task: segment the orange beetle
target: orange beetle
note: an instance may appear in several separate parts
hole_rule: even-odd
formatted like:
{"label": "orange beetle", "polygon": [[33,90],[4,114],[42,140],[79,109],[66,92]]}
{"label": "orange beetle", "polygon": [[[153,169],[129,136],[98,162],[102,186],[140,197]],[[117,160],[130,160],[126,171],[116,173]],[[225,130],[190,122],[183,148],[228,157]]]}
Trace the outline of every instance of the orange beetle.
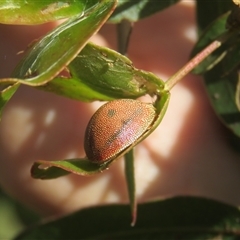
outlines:
{"label": "orange beetle", "polygon": [[136,100],[130,99],[120,99],[118,100],[114,100],[107,103],[100,107],[92,117],[89,122],[85,132],[84,147],[87,157],[91,161],[101,164],[108,161],[112,160],[121,154],[125,149],[131,145],[145,133],[151,126],[154,121],[156,113],[153,105]]}

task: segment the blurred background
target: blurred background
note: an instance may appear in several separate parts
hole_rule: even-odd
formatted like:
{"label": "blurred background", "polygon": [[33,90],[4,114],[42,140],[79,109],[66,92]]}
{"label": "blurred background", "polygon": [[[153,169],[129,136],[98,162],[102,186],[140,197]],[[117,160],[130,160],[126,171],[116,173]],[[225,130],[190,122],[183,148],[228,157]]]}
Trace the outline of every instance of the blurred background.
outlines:
{"label": "blurred background", "polygon": [[7,240],[12,239],[22,231],[25,227],[33,224],[37,222],[40,218],[37,214],[31,211],[19,203],[9,196],[0,188],[0,239],[3,240]]}

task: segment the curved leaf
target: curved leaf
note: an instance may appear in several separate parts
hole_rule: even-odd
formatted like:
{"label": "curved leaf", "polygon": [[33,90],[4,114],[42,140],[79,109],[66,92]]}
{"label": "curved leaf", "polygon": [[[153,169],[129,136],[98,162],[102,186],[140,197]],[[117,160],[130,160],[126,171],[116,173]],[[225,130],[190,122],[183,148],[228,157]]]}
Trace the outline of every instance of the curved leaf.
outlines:
{"label": "curved leaf", "polygon": [[1,90],[0,93],[0,118],[1,120],[2,111],[5,106],[10,99],[16,91],[18,89],[19,85],[20,84],[13,84],[15,85],[8,86]]}
{"label": "curved leaf", "polygon": [[[95,1],[95,5],[81,13],[77,16],[65,22],[56,28],[40,40],[30,48],[25,56],[18,65],[13,74],[13,78],[5,79],[0,79],[0,84],[13,84],[20,83],[35,86],[45,84],[53,78],[67,66],[86,44],[88,40],[102,25],[105,22],[112,12],[116,2],[112,0],[104,0],[99,3]],[[6,98],[3,102],[1,98],[0,101],[1,111],[6,102]],[[15,92],[18,88],[14,88]],[[13,95],[14,92],[10,93]]]}
{"label": "curved leaf", "polygon": [[54,0],[34,1],[12,0],[11,1],[7,0],[0,0],[0,23],[7,24],[22,24],[27,25],[25,24],[32,25],[39,24],[60,19],[67,18],[78,15],[78,14],[91,6],[93,6],[96,1],[90,0],[92,1],[78,0],[79,1],[71,0],[64,0],[58,1]]}
{"label": "curved leaf", "polygon": [[150,0],[122,0],[118,2],[118,5],[112,16],[110,17],[109,21],[113,23],[118,23],[126,19],[131,22],[135,22],[141,19],[149,16],[170,6],[175,3],[179,1],[180,0],[166,0],[162,1]]}
{"label": "curved leaf", "polygon": [[[137,139],[130,145],[122,151],[118,153],[114,159],[105,163],[101,165],[94,163],[90,162],[87,158],[83,159],[69,159],[57,161],[51,161],[39,160],[34,163],[31,170],[33,178],[49,179],[56,178],[67,174],[66,171],[70,173],[86,176],[100,173],[104,170],[108,169],[112,163],[129,152],[139,143],[144,140],[147,136],[153,132],[160,123],[164,116],[169,102],[170,96],[170,92],[162,92],[162,95],[157,99],[155,103],[156,113],[156,118],[155,118],[152,126],[147,131],[143,133],[141,137]],[[126,165],[127,169],[126,169],[129,173],[127,174],[128,180],[130,197],[132,202],[134,201],[134,198],[131,192],[132,192],[134,188],[134,184],[133,175],[131,175],[131,171],[133,171],[130,166]],[[127,159],[132,155],[129,153]],[[63,169],[64,171],[56,169],[58,168]],[[134,160],[130,159],[130,162]]]}
{"label": "curved leaf", "polygon": [[63,176],[68,174],[71,173],[78,174],[76,175],[88,176],[96,174],[108,169],[108,163],[107,163],[103,165],[99,165],[91,162],[87,159],[67,159],[69,160],[53,161],[48,161],[42,160],[36,161],[33,165],[31,169],[31,175],[33,178],[40,179],[51,179]]}
{"label": "curved leaf", "polygon": [[71,98],[84,101],[103,100],[111,100],[117,98],[136,98],[147,94],[154,95],[159,89],[163,89],[164,84],[163,81],[153,74],[149,72],[143,71],[135,68],[130,60],[126,57],[117,52],[105,47],[98,46],[92,43],[88,43],[75,59],[69,64],[68,69],[70,74],[70,78],[62,77],[57,77],[40,88],[43,90],[49,91]]}
{"label": "curved leaf", "polygon": [[95,5],[87,10],[60,25],[35,44],[30,48],[26,55],[18,65],[13,74],[13,77],[23,79],[22,83],[35,86],[44,84],[53,78],[69,64],[77,55],[86,44],[88,40],[102,25],[105,22],[112,12],[116,2],[111,0],[104,0],[99,3],[95,3]]}
{"label": "curved leaf", "polygon": [[43,223],[28,229],[14,240],[40,239],[53,239],[57,240],[64,239],[152,239],[220,239],[238,239],[240,235],[239,231],[240,225],[239,221],[240,217],[240,213],[237,208],[211,200],[199,198],[185,197],[180,197],[167,200],[152,202],[138,205],[138,221],[134,227],[130,226],[129,206],[125,205],[111,205],[84,209],[57,220]]}

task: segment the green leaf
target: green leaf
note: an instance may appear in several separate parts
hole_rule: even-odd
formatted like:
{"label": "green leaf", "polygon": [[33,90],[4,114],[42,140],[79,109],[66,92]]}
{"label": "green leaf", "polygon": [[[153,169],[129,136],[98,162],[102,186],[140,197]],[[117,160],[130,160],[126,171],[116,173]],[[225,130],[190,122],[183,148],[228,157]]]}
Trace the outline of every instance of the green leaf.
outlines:
{"label": "green leaf", "polygon": [[15,85],[8,86],[1,90],[0,93],[0,120],[1,118],[1,114],[2,116],[3,109],[7,103],[16,91],[18,89],[19,85],[20,84],[13,84]]}
{"label": "green leaf", "polygon": [[[226,28],[226,21],[230,13],[231,12],[228,12],[215,20],[214,22],[210,24],[200,37],[198,41],[195,45],[193,50],[191,54],[191,57],[193,57],[207,46],[216,39],[220,37],[229,37],[228,35],[228,31]],[[211,69],[212,68],[224,58],[227,53],[227,49],[226,44],[225,44],[215,51],[197,66],[192,72],[196,74],[201,74]]]}
{"label": "green leaf", "polygon": [[224,70],[223,74],[226,75],[234,71],[236,72],[238,69],[238,68],[240,61],[240,42],[238,36],[235,37],[237,38],[231,39],[231,45],[229,45],[227,51],[224,61]]}
{"label": "green leaf", "polygon": [[240,78],[238,74],[238,80],[236,88],[236,92],[235,97],[236,105],[238,109],[239,113],[240,111]]}
{"label": "green leaf", "polygon": [[26,55],[18,65],[13,74],[14,78],[20,78],[25,79],[21,83],[27,84],[35,86],[44,84],[51,80],[59,73],[73,60],[86,44],[89,38],[96,32],[97,32],[110,15],[115,5],[115,1],[109,0],[104,0],[80,14],[78,16],[74,17],[60,25],[35,44],[29,50]]}
{"label": "green leaf", "polygon": [[128,190],[128,192],[130,203],[132,219],[131,224],[133,226],[135,225],[137,218],[137,204],[135,192],[136,188],[135,187],[135,178],[134,163],[134,159],[133,150],[132,148],[129,152],[124,155],[125,161],[125,173]]}
{"label": "green leaf", "polygon": [[1,99],[0,106],[2,112],[2,108],[18,88],[19,83],[35,86],[41,85],[46,83],[56,76],[60,72],[71,62],[86,44],[89,38],[98,30],[111,14],[115,5],[115,1],[109,0],[104,0],[99,3],[95,3],[95,5],[76,16],[65,22],[56,28],[40,40],[30,48],[25,56],[18,65],[13,74],[13,78],[3,79],[0,80],[0,84],[6,85],[7,83],[12,84],[16,87],[9,88]]}
{"label": "green leaf", "polygon": [[[222,53],[224,53],[224,58],[220,59],[221,61],[217,58],[214,60],[219,63],[217,64],[204,74],[205,85],[213,107],[216,113],[227,128],[236,136],[234,144],[238,144],[239,139],[240,135],[240,114],[239,110],[237,106],[237,100],[238,92],[237,88],[239,76],[238,72],[239,60],[239,51],[240,47],[238,33],[237,31],[229,31],[230,33],[229,37],[221,49]],[[217,19],[208,29],[209,39],[208,41],[206,37],[206,45],[220,34],[224,32],[226,22],[229,15],[228,13]],[[221,12],[228,11],[227,6],[223,2],[225,1],[218,1],[218,5],[216,5],[216,9],[210,8],[208,13],[209,17],[212,13],[215,16],[219,9],[217,6],[221,6]],[[211,62],[207,63],[206,61],[205,65],[209,64],[211,66]],[[202,24],[201,28],[205,26]],[[215,54],[216,57],[219,52]],[[200,0],[198,4],[201,4]],[[200,65],[198,70],[200,69],[201,65]],[[204,72],[203,70],[198,72]],[[202,2],[203,6],[205,4]]]}
{"label": "green leaf", "polygon": [[177,0],[166,0],[162,1],[150,0],[133,0],[135,1],[129,0],[122,0],[118,2],[118,5],[112,16],[110,17],[109,21],[113,23],[118,23],[125,19],[132,22],[135,22],[141,19],[149,16],[168,7],[177,2],[179,1]]}
{"label": "green leaf", "polygon": [[201,34],[204,29],[212,22],[221,15],[232,9],[233,5],[232,1],[230,0],[225,1],[217,0],[205,1],[201,0],[197,0],[196,3],[197,22],[198,26],[198,32]]}
{"label": "green leaf", "polygon": [[92,1],[81,0],[75,1],[77,0],[64,0],[58,1],[54,0],[34,1],[12,0],[11,1],[7,0],[0,0],[0,23],[7,24],[25,24],[32,25],[39,24],[60,19],[67,18],[78,15],[81,12],[83,12],[90,7],[93,6],[96,1],[90,0]]}
{"label": "green leaf", "polygon": [[87,102],[90,102],[98,100],[109,101],[107,100],[111,100],[115,99],[93,89],[89,86],[85,84],[80,80],[78,78],[72,77],[68,78],[64,77],[55,77],[55,78],[46,84],[42,86],[37,87],[38,89],[46,91],[69,98],[76,100]]}
{"label": "green leaf", "polygon": [[[235,101],[235,97],[238,80],[239,77],[237,72],[233,70],[230,74],[226,68],[227,64],[225,63],[228,59],[224,60],[214,68],[210,71],[205,74],[204,77],[207,88],[208,93],[210,97],[211,102],[216,112],[221,119],[225,126],[231,130],[236,136],[240,137],[240,113],[238,109]],[[227,75],[225,73],[229,73]]]}
{"label": "green leaf", "polygon": [[133,23],[125,19],[115,26],[117,27],[117,48],[120,54],[127,55],[128,48],[131,35],[134,25]]}
{"label": "green leaf", "polygon": [[152,127],[148,133],[147,136],[149,135],[158,127],[162,120],[165,115],[170,99],[170,95],[171,96],[169,91],[162,91],[160,95],[156,101],[154,105],[155,105],[156,109],[156,119],[153,126]]}
{"label": "green leaf", "polygon": [[138,205],[138,221],[134,227],[130,226],[129,206],[125,205],[112,205],[89,208],[82,210],[57,220],[43,223],[28,229],[14,240],[40,239],[53,239],[57,240],[64,239],[109,239],[189,239],[193,240],[200,239],[238,239],[240,235],[239,231],[240,225],[239,221],[240,217],[240,213],[237,208],[211,200],[189,197],[180,197],[167,200],[152,202]]}
{"label": "green leaf", "polygon": [[33,178],[40,179],[51,179],[63,176],[72,173],[83,176],[88,176],[96,174],[108,169],[109,162],[102,165],[99,165],[95,163],[90,162],[88,159],[67,159],[69,160],[53,161],[48,161],[42,160],[36,161],[33,165],[31,169],[31,175]]}
{"label": "green leaf", "polygon": [[68,69],[70,74],[70,78],[62,77],[58,77],[49,82],[45,85],[40,87],[41,89],[65,96],[71,98],[84,101],[103,100],[111,100],[115,98],[136,98],[147,94],[154,95],[159,89],[163,89],[164,84],[163,81],[153,74],[149,72],[143,71],[135,68],[130,60],[126,57],[117,52],[105,47],[101,47],[91,43],[88,43],[75,59],[69,64]]}

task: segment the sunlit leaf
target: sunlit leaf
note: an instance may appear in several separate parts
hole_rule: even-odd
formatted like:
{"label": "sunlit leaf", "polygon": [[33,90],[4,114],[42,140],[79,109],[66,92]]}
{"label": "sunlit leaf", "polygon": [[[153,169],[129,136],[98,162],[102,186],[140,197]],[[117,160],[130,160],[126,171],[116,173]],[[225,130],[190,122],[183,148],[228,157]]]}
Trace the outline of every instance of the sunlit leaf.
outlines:
{"label": "sunlit leaf", "polygon": [[[13,74],[13,78],[5,79],[0,79],[0,84],[13,84],[20,83],[35,86],[45,84],[53,78],[66,67],[85,45],[90,37],[98,30],[111,14],[115,5],[115,1],[109,0],[105,0],[98,3],[95,2],[95,5],[81,13],[77,16],[72,18],[59,26],[52,31],[36,43],[30,48],[25,56],[18,65]],[[0,106],[2,107],[6,102],[6,98],[4,99],[0,98]],[[11,91],[11,95],[13,95],[14,91]],[[8,100],[10,99],[10,95],[8,94]],[[14,88],[15,91],[18,88]]]}
{"label": "sunlit leaf", "polygon": [[13,74],[13,77],[21,78],[25,80],[23,83],[35,86],[36,85],[41,85],[47,82],[57,75],[61,71],[72,61],[86,44],[88,40],[102,25],[110,15],[115,5],[115,1],[109,0],[105,0],[100,3],[96,3],[95,6],[83,12],[60,25],[35,44],[29,49],[26,55],[18,65]]}
{"label": "sunlit leaf", "polygon": [[157,239],[189,239],[193,240],[206,239],[238,239],[240,235],[239,231],[240,225],[239,221],[240,217],[240,213],[237,208],[221,203],[215,201],[198,198],[184,197],[180,197],[163,201],[159,201],[143,204],[139,204],[138,209],[138,220],[135,226],[131,227],[130,222],[129,205],[111,205],[84,209],[57,220],[43,223],[33,227],[27,230],[14,240],[38,239],[38,240],[53,239],[57,240],[64,239]]}
{"label": "sunlit leaf", "polygon": [[0,0],[0,23],[9,24],[25,24],[32,25],[39,24],[47,22],[70,17],[75,16],[92,6],[97,2],[93,0],[77,0],[79,1],[73,0],[64,0],[58,1],[54,0],[34,1],[12,0],[11,1],[7,0]]}
{"label": "sunlit leaf", "polygon": [[151,15],[168,7],[177,2],[179,1],[177,0],[166,0],[162,1],[150,0],[122,0],[118,2],[118,6],[109,20],[110,22],[114,23],[118,23],[125,19],[130,20],[128,21],[134,22]]}

